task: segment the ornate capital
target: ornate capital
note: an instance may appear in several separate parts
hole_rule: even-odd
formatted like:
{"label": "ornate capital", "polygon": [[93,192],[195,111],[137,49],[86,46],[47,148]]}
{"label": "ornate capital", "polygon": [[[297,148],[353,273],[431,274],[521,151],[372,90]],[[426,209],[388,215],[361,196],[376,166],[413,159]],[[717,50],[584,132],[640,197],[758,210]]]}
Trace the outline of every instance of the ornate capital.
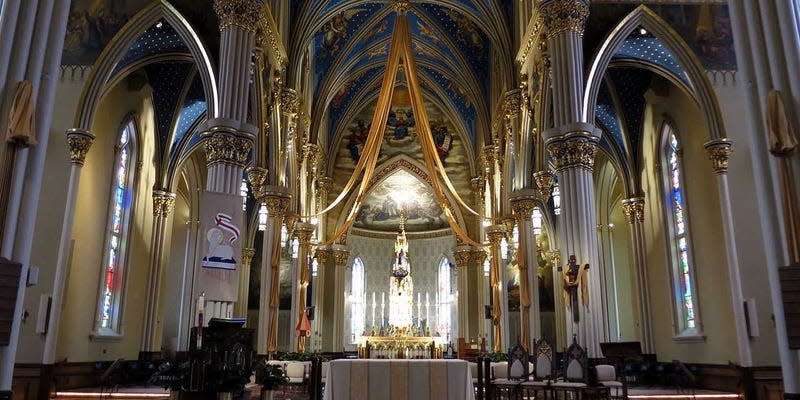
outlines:
{"label": "ornate capital", "polygon": [[470,180],[471,188],[473,192],[478,194],[482,194],[484,189],[484,177],[482,176],[479,176],[475,177]]}
{"label": "ornate capital", "polygon": [[176,193],[165,192],[167,191],[154,190],[152,194],[153,198],[153,212],[154,216],[159,217],[163,217],[165,218],[171,214],[174,210],[174,206],[176,197]]}
{"label": "ornate capital", "polygon": [[508,119],[512,119],[518,116],[520,111],[521,103],[521,89],[515,89],[505,93],[503,101],[503,114],[504,118]]}
{"label": "ornate capital", "polygon": [[485,250],[479,249],[473,249],[472,252],[472,261],[474,264],[479,266],[483,264],[487,258],[487,254]]}
{"label": "ornate capital", "polygon": [[453,253],[456,263],[457,267],[462,268],[466,267],[471,264],[472,258],[472,248],[469,246],[459,246]]}
{"label": "ornate capital", "polygon": [[597,138],[587,134],[572,138],[551,140],[547,143],[547,147],[555,162],[556,171],[572,168],[584,168],[589,170],[593,170],[596,152],[598,147]]}
{"label": "ornate capital", "polygon": [[280,101],[281,111],[284,113],[293,115],[298,114],[302,107],[302,100],[294,89],[288,88],[283,88],[280,92]]}
{"label": "ornate capital", "polygon": [[213,129],[203,135],[207,161],[207,167],[217,163],[226,163],[241,166],[247,165],[248,156],[253,144],[253,136],[249,134],[238,134],[218,129]]}
{"label": "ornate capital", "polygon": [[71,163],[79,166],[83,166],[86,156],[96,136],[87,131],[76,129],[71,129],[66,132],[70,158]]}
{"label": "ornate capital", "polygon": [[317,182],[317,186],[318,194],[320,196],[324,194],[327,195],[333,183],[333,179],[329,177],[325,176],[321,177],[319,177],[316,182]]}
{"label": "ornate capital", "polygon": [[306,143],[302,146],[303,158],[308,160],[308,165],[311,166],[315,164],[319,150],[319,146],[314,143]]}
{"label": "ornate capital", "polygon": [[285,215],[287,210],[289,207],[291,197],[288,193],[276,191],[265,190],[263,200],[270,216],[280,217]]}
{"label": "ornate capital", "polygon": [[726,138],[722,138],[709,141],[704,146],[707,154],[712,163],[712,167],[715,174],[719,175],[727,173],[730,155],[733,153],[732,146],[733,144],[731,140]]}
{"label": "ornate capital", "polygon": [[489,170],[492,170],[496,161],[499,161],[498,154],[499,156],[499,146],[495,145],[488,145],[483,147],[483,155]]}
{"label": "ornate capital", "polygon": [[645,199],[642,197],[636,197],[622,200],[623,212],[629,224],[632,224],[636,222],[640,222],[644,221],[644,211]]}
{"label": "ornate capital", "polygon": [[253,191],[254,198],[258,201],[262,201],[265,195],[266,189],[266,182],[268,174],[267,169],[259,167],[251,167],[246,170],[247,178],[250,184]]}
{"label": "ornate capital", "polygon": [[538,196],[541,201],[545,202],[549,199],[550,195],[551,189],[553,185],[554,178],[552,173],[548,171],[539,171],[533,173],[533,177],[537,187],[538,192]]}
{"label": "ornate capital", "polygon": [[315,252],[315,257],[320,265],[326,265],[333,260],[333,250],[326,248],[317,248]]}
{"label": "ornate capital", "polygon": [[488,227],[487,231],[487,235],[492,246],[499,246],[507,231],[506,226],[502,224],[496,224]]}
{"label": "ornate capital", "polygon": [[345,246],[338,245],[334,245],[331,249],[332,254],[335,267],[342,267],[346,266],[349,258],[350,253]]}
{"label": "ornate capital", "polygon": [[316,228],[316,226],[308,223],[300,222],[295,223],[293,232],[295,237],[297,238],[301,246],[310,244],[311,239]]}
{"label": "ornate capital", "polygon": [[255,249],[253,248],[242,248],[242,265],[245,266],[249,267],[252,261],[255,254]]}
{"label": "ornate capital", "polygon": [[588,2],[581,0],[554,0],[541,5],[541,10],[545,32],[548,38],[552,37],[565,32],[571,32],[583,35],[585,24],[589,14],[589,9]]}
{"label": "ornate capital", "polygon": [[515,197],[511,199],[511,203],[512,211],[517,221],[531,220],[532,216],[533,209],[537,206],[534,198],[531,194],[530,196],[521,196]]}
{"label": "ornate capital", "polygon": [[409,2],[405,1],[396,1],[393,5],[394,10],[399,14],[405,14],[409,9]]}
{"label": "ornate capital", "polygon": [[255,32],[257,27],[263,5],[258,0],[215,0],[213,6],[215,12],[219,19],[220,32],[224,31],[231,26],[237,26],[250,32]]}

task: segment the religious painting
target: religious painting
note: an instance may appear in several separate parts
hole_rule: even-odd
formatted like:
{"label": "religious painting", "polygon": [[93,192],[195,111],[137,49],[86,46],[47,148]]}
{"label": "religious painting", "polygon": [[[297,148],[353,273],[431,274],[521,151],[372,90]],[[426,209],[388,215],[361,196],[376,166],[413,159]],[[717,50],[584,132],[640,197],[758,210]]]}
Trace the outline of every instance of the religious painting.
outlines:
{"label": "religious painting", "polygon": [[241,228],[243,221],[240,196],[213,192],[204,192],[202,197],[201,220],[200,274],[200,291],[205,293],[208,300],[223,301],[233,301],[237,300],[238,284],[238,274],[237,267],[241,259]]}
{"label": "religious painting", "polygon": [[[448,222],[429,185],[410,173],[403,169],[399,169],[374,187],[369,193],[358,211],[354,226],[358,228],[374,230],[393,231],[399,228],[402,213],[405,220],[405,229],[410,232],[435,230],[447,228]],[[403,198],[402,204],[398,204],[398,198]]]}

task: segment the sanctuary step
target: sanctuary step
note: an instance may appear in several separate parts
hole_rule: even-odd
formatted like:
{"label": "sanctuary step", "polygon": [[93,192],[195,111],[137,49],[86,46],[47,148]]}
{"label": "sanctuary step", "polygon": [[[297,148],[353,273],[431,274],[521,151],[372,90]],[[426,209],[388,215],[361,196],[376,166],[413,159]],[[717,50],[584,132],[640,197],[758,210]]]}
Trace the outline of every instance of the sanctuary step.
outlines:
{"label": "sanctuary step", "polygon": [[170,393],[161,387],[153,386],[147,386],[145,387],[123,387],[115,389],[103,388],[86,388],[57,391],[52,398],[62,400],[82,400],[105,399],[145,400],[164,399],[170,399]]}

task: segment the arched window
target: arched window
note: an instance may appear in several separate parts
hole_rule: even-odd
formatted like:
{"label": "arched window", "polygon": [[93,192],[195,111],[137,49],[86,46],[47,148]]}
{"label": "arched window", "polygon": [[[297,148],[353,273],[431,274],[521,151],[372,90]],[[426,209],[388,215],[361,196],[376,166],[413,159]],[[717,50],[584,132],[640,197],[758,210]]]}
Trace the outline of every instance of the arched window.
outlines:
{"label": "arched window", "polygon": [[450,262],[446,257],[439,262],[438,279],[438,311],[437,309],[438,319],[437,330],[441,337],[452,339],[451,334],[451,308],[452,303],[451,288],[451,279]]}
{"label": "arched window", "polygon": [[681,144],[671,124],[665,122],[662,128],[662,165],[665,200],[665,207],[668,224],[668,234],[669,252],[673,275],[672,279],[677,320],[676,327],[679,335],[693,335],[699,332],[699,318],[696,292],[694,282],[695,277],[691,254],[691,245],[686,208],[686,194],[683,176]]}
{"label": "arched window", "polygon": [[98,335],[121,335],[120,327],[126,258],[128,246],[128,236],[133,196],[132,185],[134,181],[134,174],[133,161],[135,157],[136,134],[134,122],[131,120],[121,128],[115,146],[115,155],[114,159],[106,237],[104,250],[99,303],[95,330]]}
{"label": "arched window", "polygon": [[358,338],[363,334],[365,325],[366,310],[365,276],[364,265],[360,257],[358,257],[353,260],[351,282],[351,293],[350,297],[351,305],[351,343],[355,343]]}

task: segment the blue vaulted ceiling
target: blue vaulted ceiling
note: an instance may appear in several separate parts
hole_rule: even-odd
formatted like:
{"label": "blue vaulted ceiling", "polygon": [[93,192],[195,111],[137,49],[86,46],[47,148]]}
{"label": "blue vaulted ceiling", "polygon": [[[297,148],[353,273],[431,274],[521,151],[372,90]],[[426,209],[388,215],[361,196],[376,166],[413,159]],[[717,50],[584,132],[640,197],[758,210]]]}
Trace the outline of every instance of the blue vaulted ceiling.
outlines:
{"label": "blue vaulted ceiling", "polygon": [[126,67],[151,56],[171,53],[184,54],[189,55],[190,51],[180,36],[167,21],[160,20],[140,35],[126,52],[115,67],[113,74],[116,74]]}
{"label": "blue vaulted ceiling", "polygon": [[634,33],[626,39],[614,55],[614,59],[631,59],[646,62],[661,67],[682,81],[689,86],[691,85],[688,76],[681,65],[678,63],[677,59],[663,43],[660,39],[648,34],[640,35]]}
{"label": "blue vaulted ceiling", "polygon": [[[412,2],[407,13],[420,80],[427,97],[443,104],[455,113],[454,117],[464,122],[467,132],[463,132],[464,137],[474,143],[478,133],[489,129],[489,106],[487,101],[494,76],[490,73],[493,59],[512,60],[509,26],[509,8],[505,0],[421,0]],[[364,107],[377,97],[390,49],[390,40],[397,16],[393,6],[395,2],[387,0],[314,0],[292,9],[297,16],[296,37],[303,38],[296,46],[297,52],[308,54],[313,72],[314,103],[312,109],[313,123],[327,127],[329,146],[336,142],[334,136],[359,110],[350,109]]]}

